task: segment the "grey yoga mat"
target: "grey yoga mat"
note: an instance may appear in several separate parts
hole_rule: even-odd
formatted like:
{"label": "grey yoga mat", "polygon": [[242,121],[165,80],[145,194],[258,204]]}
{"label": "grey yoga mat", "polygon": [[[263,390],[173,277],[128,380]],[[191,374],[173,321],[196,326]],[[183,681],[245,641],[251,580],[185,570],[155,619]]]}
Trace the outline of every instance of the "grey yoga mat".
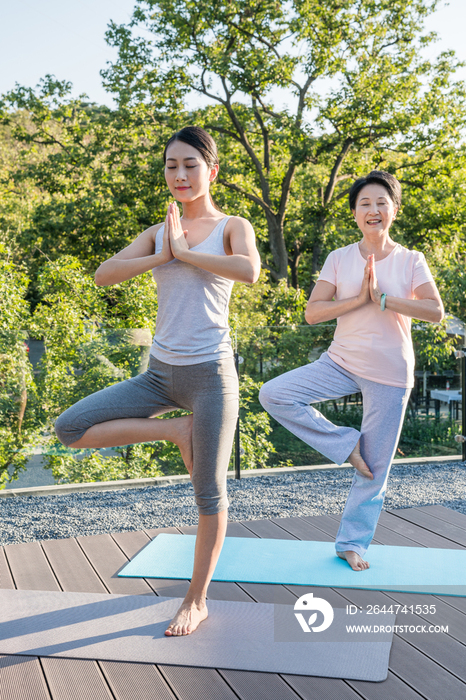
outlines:
{"label": "grey yoga mat", "polygon": [[[401,591],[462,596],[466,596],[466,550],[370,545],[366,557],[370,563],[370,568],[363,571],[353,571],[345,561],[336,556],[333,542],[327,542],[258,538],[226,537],[212,579],[219,581],[248,582]],[[195,535],[183,535],[160,533],[129,562],[125,565],[118,575],[131,577],[190,579],[193,571]]]}
{"label": "grey yoga mat", "polygon": [[300,597],[295,605],[271,604],[208,600],[209,617],[191,635],[167,638],[163,633],[182,602],[182,598],[40,591],[0,590],[0,654],[47,656],[155,663],[321,676],[382,682],[387,676],[395,615],[388,613],[377,615],[377,625],[386,627],[383,632],[348,632],[346,625],[374,625],[374,617],[360,610],[355,621],[344,608],[332,609],[328,602],[309,593]]}

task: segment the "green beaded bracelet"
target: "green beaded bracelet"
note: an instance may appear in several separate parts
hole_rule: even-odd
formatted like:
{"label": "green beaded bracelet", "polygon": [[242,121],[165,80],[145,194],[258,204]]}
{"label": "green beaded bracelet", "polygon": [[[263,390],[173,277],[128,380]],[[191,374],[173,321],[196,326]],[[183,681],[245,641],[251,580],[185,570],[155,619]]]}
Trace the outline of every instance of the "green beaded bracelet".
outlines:
{"label": "green beaded bracelet", "polygon": [[384,311],[385,309],[385,303],[387,294],[385,293],[384,292],[381,296],[380,305],[381,310]]}

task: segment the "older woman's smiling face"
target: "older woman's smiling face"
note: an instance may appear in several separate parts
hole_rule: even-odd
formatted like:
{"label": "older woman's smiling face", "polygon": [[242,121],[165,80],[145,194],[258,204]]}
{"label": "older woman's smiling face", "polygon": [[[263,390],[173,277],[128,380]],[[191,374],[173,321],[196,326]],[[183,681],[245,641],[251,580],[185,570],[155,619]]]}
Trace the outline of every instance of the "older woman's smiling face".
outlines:
{"label": "older woman's smiling face", "polygon": [[397,212],[397,208],[394,203],[385,187],[381,185],[372,183],[362,188],[358,195],[356,202],[356,207],[353,211],[358,226],[364,234],[370,235],[387,233]]}

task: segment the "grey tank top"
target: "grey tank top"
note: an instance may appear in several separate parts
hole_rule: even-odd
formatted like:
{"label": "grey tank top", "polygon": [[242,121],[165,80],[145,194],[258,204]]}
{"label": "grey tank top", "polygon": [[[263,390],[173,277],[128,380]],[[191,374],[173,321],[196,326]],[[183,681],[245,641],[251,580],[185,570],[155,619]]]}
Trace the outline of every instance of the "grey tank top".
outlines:
{"label": "grey tank top", "polygon": [[[155,334],[150,353],[162,362],[174,365],[185,365],[196,364],[233,356],[229,333],[228,316],[230,295],[234,282],[185,262],[176,259],[153,269],[152,273],[157,285],[158,308]],[[226,255],[223,243],[223,234],[226,223],[230,217],[226,216],[220,221],[207,238],[190,250],[215,255]],[[164,224],[156,234],[155,252],[160,253],[162,249]]]}

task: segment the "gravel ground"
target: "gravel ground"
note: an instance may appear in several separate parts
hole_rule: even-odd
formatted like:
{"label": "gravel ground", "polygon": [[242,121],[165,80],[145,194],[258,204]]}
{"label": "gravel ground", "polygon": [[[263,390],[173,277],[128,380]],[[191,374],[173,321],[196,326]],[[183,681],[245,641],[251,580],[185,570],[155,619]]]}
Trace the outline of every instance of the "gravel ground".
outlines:
{"label": "gravel ground", "polygon": [[[0,545],[40,540],[55,539],[161,527],[195,525],[199,522],[191,482],[177,485],[153,486],[142,489],[126,489],[114,491],[99,491],[66,495],[5,498],[0,499],[0,516],[3,527],[0,536]],[[308,516],[342,512],[354,470],[350,469],[304,472],[275,476],[246,477],[240,480],[228,479],[229,521],[253,520],[277,517]],[[466,462],[443,463],[439,464],[399,465],[392,467],[384,508],[392,509],[439,504],[466,514]]]}

